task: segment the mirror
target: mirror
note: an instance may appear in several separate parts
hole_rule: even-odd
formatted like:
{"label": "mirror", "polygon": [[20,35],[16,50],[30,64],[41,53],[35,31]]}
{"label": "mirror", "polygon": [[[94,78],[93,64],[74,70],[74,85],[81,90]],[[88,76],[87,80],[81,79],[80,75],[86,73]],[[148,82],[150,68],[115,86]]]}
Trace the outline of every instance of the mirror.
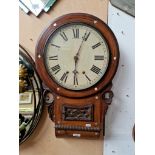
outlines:
{"label": "mirror", "polygon": [[36,70],[34,61],[33,60],[26,50],[20,45],[19,50],[19,142],[20,144],[24,142],[32,133],[36,127],[38,123],[42,112],[43,102],[42,91],[43,91],[41,83],[41,81]]}

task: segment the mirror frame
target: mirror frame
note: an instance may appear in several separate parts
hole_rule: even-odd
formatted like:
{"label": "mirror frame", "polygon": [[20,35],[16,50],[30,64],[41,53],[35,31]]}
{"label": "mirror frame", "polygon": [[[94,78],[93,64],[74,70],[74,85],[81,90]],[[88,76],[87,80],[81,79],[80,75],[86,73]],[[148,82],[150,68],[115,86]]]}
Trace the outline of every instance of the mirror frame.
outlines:
{"label": "mirror frame", "polygon": [[[37,76],[37,81],[35,81],[36,84],[38,89],[39,99],[37,104],[35,101],[35,106],[34,106],[35,108],[31,119],[32,123],[31,122],[30,127],[27,132],[22,138],[23,139],[19,139],[19,144],[21,144],[27,140],[34,131],[36,128],[38,124],[41,117],[42,112],[43,108],[43,91],[42,82],[36,69],[35,63],[31,56],[30,55],[26,50],[27,49],[23,48],[20,44],[19,47],[19,57],[20,55],[26,59],[26,60],[32,67],[34,71],[36,76]],[[34,95],[34,89],[33,90],[33,94],[34,96],[33,97],[37,95]],[[35,76],[34,77],[35,79]]]}

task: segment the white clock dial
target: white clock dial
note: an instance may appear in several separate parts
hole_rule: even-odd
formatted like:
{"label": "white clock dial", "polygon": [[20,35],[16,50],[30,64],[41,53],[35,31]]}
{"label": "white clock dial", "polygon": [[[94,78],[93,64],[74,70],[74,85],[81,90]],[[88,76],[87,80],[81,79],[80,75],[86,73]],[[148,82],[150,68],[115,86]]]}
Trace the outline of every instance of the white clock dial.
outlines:
{"label": "white clock dial", "polygon": [[67,89],[74,90],[81,90],[86,89],[96,84],[104,75],[107,69],[109,61],[109,51],[108,46],[103,36],[97,30],[90,26],[84,24],[74,23],[72,24],[68,24],[61,27],[54,32],[49,39],[46,46],[45,53],[45,64],[49,74],[53,80],[63,87]]}

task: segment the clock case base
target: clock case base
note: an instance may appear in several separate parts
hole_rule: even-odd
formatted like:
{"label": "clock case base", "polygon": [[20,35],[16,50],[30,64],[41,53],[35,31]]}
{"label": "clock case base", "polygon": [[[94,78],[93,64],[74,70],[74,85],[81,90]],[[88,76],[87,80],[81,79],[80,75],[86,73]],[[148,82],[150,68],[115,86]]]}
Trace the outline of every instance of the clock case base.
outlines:
{"label": "clock case base", "polygon": [[91,138],[98,138],[105,135],[104,134],[105,114],[106,114],[108,107],[108,105],[112,103],[113,92],[111,91],[112,83],[110,83],[105,89],[92,96],[90,96],[86,98],[81,98],[77,100],[76,98],[69,98],[61,96],[54,94],[54,100],[53,104],[48,107],[49,115],[51,119],[55,122],[55,133],[56,137],[70,137]]}

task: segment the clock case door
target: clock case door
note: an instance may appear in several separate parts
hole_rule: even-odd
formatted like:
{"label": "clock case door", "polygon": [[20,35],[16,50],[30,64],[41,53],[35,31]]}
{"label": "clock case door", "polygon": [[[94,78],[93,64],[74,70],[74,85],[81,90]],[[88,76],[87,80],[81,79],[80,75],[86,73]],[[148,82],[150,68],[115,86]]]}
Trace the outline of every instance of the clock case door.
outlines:
{"label": "clock case door", "polygon": [[[93,138],[98,138],[104,135],[105,123],[105,117],[109,104],[111,104],[113,96],[113,92],[111,91],[112,85],[112,80],[116,72],[118,66],[119,58],[119,51],[117,41],[114,35],[108,26],[99,19],[91,15],[80,13],[75,13],[71,14],[68,14],[61,17],[52,22],[48,28],[42,34],[37,44],[36,49],[36,65],[39,73],[43,81],[44,89],[44,100],[48,107],[49,116],[51,120],[55,122],[55,133],[56,137],[72,137]],[[52,81],[50,77],[47,73],[44,65],[43,64],[44,60],[42,56],[43,54],[43,50],[46,44],[48,38],[54,31],[57,27],[61,26],[67,22],[77,22],[80,21],[85,22],[87,24],[93,25],[97,23],[97,26],[99,30],[106,34],[106,39],[108,42],[109,47],[111,52],[111,56],[109,65],[108,70],[105,75],[100,82],[96,85],[87,90],[79,91],[74,91],[68,90],[64,88]]]}
{"label": "clock case door", "polygon": [[97,94],[83,98],[70,98],[56,94],[56,93],[51,91],[48,87],[43,84],[44,90],[44,102],[48,107],[49,118],[55,123],[55,136],[58,137],[68,137],[89,138],[96,138],[103,137],[105,133],[104,134],[105,128],[105,116],[108,109],[108,106],[111,104],[113,96],[113,92],[111,91],[112,85],[112,83],[109,83],[102,91],[97,93]]}
{"label": "clock case door", "polygon": [[[103,91],[99,93],[94,96],[92,96],[84,98],[76,99],[68,98],[61,96],[59,96],[55,95],[54,105],[54,118],[51,117],[52,121],[53,119],[55,123],[55,135],[58,137],[72,137],[93,138],[98,138],[104,135],[104,129],[105,123],[104,125],[105,119],[105,115],[108,108],[108,106],[111,102],[112,100],[113,94],[111,90],[112,84],[109,84]],[[49,112],[53,110],[49,108]]]}

